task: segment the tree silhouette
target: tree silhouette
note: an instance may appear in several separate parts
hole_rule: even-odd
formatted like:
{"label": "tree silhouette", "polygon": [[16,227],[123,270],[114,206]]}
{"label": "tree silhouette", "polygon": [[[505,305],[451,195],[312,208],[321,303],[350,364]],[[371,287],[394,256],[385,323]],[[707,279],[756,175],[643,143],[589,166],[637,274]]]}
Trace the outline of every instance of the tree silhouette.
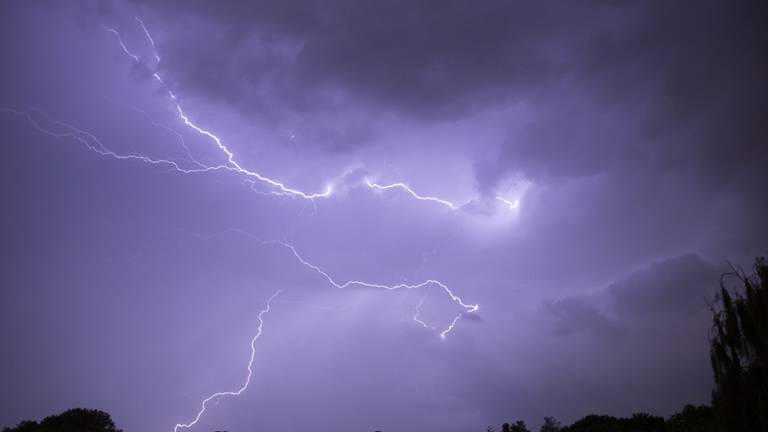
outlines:
{"label": "tree silhouette", "polygon": [[529,428],[528,430],[524,421],[518,421],[513,424],[505,423],[502,426],[502,432],[530,432]]}
{"label": "tree silhouette", "polygon": [[540,432],[561,432],[562,428],[561,424],[554,418],[548,416],[544,418],[544,422],[540,429]]}
{"label": "tree silhouette", "polygon": [[665,422],[662,417],[652,416],[645,413],[636,413],[630,418],[617,418],[612,416],[602,415],[589,415],[562,429],[562,432],[665,432]]}
{"label": "tree silhouette", "polygon": [[105,412],[93,409],[74,408],[66,411],[61,414],[47,417],[40,423],[33,421],[22,421],[16,427],[3,429],[3,432],[123,432],[119,429],[117,429],[109,414]]}
{"label": "tree silhouette", "polygon": [[572,424],[563,430],[570,432],[612,432],[618,429],[618,419],[612,416],[600,415],[588,415]]}
{"label": "tree silhouette", "polygon": [[667,420],[666,427],[667,432],[714,432],[715,430],[712,408],[705,405],[698,406],[686,405],[682,411],[674,414]]}
{"label": "tree silhouette", "polygon": [[[712,399],[716,419],[722,430],[747,431],[768,431],[768,372],[766,364],[768,360],[768,265],[763,257],[755,260],[753,276],[747,276],[739,268],[721,277],[721,286],[718,304],[713,305],[714,316],[712,329],[710,333],[710,355],[715,384]],[[728,278],[736,278],[743,290],[731,292],[725,283]]]}

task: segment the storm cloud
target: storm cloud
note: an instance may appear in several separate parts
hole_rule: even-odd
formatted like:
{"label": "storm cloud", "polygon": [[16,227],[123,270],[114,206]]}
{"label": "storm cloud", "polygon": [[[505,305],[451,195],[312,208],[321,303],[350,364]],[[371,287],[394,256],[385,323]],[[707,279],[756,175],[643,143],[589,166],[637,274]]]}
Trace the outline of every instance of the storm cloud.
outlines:
{"label": "storm cloud", "polygon": [[[1,5],[0,126],[4,132],[0,195],[5,205],[0,282],[0,336],[9,353],[0,360],[2,427],[79,405],[109,410],[123,430],[162,430],[192,418],[204,396],[241,384],[257,314],[271,294],[282,288],[258,341],[252,387],[238,398],[220,400],[204,418],[199,430],[477,430],[519,417],[535,425],[547,414],[567,422],[589,413],[624,415],[643,410],[666,416],[688,403],[708,402],[711,384],[707,353],[708,308],[726,260],[744,264],[766,251],[768,136],[768,39],[766,5],[760,2],[362,2],[358,1],[156,2],[138,1],[60,3],[6,2]],[[299,190],[317,193],[332,185],[332,196],[312,201],[291,197],[231,168],[184,174],[169,165],[106,157],[64,132],[63,121],[89,133],[110,151],[200,166],[228,164],[226,154],[179,118],[176,102],[197,125],[218,135],[240,165]],[[289,242],[305,259],[338,281],[363,280],[390,285],[438,279],[480,310],[469,314],[438,289],[385,291],[361,287],[339,290],[282,246],[257,239]],[[375,190],[364,182],[405,183],[417,193],[443,201],[418,199],[401,188]],[[437,336],[458,313],[461,317],[447,339]]]}

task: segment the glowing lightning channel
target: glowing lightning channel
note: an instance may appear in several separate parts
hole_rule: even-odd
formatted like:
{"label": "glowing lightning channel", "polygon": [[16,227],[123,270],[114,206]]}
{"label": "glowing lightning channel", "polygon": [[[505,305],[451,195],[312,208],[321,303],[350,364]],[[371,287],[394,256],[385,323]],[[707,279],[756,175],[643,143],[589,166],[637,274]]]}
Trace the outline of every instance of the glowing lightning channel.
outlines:
{"label": "glowing lightning channel", "polygon": [[[40,132],[56,138],[71,138],[79,142],[92,151],[102,156],[120,160],[134,160],[153,165],[160,165],[169,167],[176,171],[187,174],[213,171],[218,170],[234,170],[230,167],[222,165],[212,166],[200,165],[197,161],[189,162],[198,166],[198,168],[185,168],[175,160],[154,158],[138,154],[121,154],[108,149],[96,136],[91,133],[64,122],[52,119],[48,114],[41,110],[37,109],[18,110],[7,108],[0,108],[0,112],[7,112],[26,119],[30,124]],[[35,112],[48,123],[62,129],[62,131],[55,131],[41,124],[33,115]]]}
{"label": "glowing lightning channel", "polygon": [[309,194],[294,188],[287,187],[284,183],[277,181],[262,175],[257,172],[247,170],[234,160],[234,155],[222,142],[220,138],[211,132],[198,126],[189,119],[185,114],[178,103],[176,106],[179,116],[187,126],[201,134],[207,136],[212,139],[220,150],[226,154],[228,162],[236,171],[249,177],[253,177],[278,189],[285,194],[297,196],[306,199],[313,200],[317,198],[325,198],[330,196],[333,191],[332,185],[328,185],[324,191],[320,193]]}
{"label": "glowing lightning channel", "polygon": [[519,208],[519,200],[512,200],[504,199],[506,198],[500,196],[496,196],[496,199],[502,202],[512,211],[513,211],[518,208]]}
{"label": "glowing lightning channel", "polygon": [[205,412],[209,402],[227,396],[238,396],[244,392],[249,386],[252,375],[252,367],[255,357],[255,344],[257,339],[262,335],[264,322],[262,317],[271,310],[271,301],[275,298],[283,291],[279,290],[270,296],[266,303],[266,307],[260,311],[257,317],[259,322],[257,330],[250,343],[251,352],[247,367],[248,372],[244,383],[237,391],[226,391],[214,393],[202,401],[200,409],[193,420],[187,423],[179,423],[174,426],[174,432],[178,432],[178,430],[191,428],[197,423]]}
{"label": "glowing lightning channel", "polygon": [[415,307],[415,311],[412,319],[423,327],[427,329],[435,329],[431,326],[424,321],[420,318],[421,309],[426,299],[429,292],[429,286],[425,290],[424,294]]}
{"label": "glowing lightning channel", "polygon": [[341,283],[337,282],[326,272],[318,266],[307,261],[299,254],[295,247],[290,244],[280,241],[278,243],[289,249],[301,264],[321,275],[333,286],[340,289],[344,289],[353,286],[360,286],[370,288],[384,289],[392,291],[402,289],[417,289],[435,285],[439,287],[448,294],[451,299],[469,312],[475,312],[480,306],[476,304],[467,304],[443,283],[437,280],[429,279],[415,285],[405,284],[387,285],[356,280],[351,280]]}
{"label": "glowing lightning channel", "polygon": [[[402,284],[389,285],[356,280],[350,280],[343,282],[338,282],[327,272],[317,265],[306,260],[293,245],[285,241],[277,240],[263,240],[246,231],[238,229],[229,229],[210,236],[196,235],[200,238],[207,239],[217,235],[233,233],[245,236],[263,245],[279,245],[289,250],[300,264],[320,275],[332,286],[339,289],[345,289],[354,286],[392,291],[399,290],[423,289],[428,290],[432,287],[439,287],[455,303],[465,310],[461,313],[457,314],[452,320],[450,324],[440,332],[439,336],[443,339],[453,330],[456,324],[463,314],[476,312],[479,308],[478,304],[466,304],[463,299],[457,295],[443,282],[433,279],[428,279],[417,284]],[[426,328],[433,328],[420,319],[421,308],[426,298],[427,291],[417,306],[413,321]]]}
{"label": "glowing lightning channel", "polygon": [[155,43],[143,21],[139,17],[135,16],[134,18],[139,24],[150,43],[152,47],[153,54],[155,58],[157,64],[159,64],[161,60],[157,52]]}
{"label": "glowing lightning channel", "polygon": [[448,207],[453,210],[460,208],[455,204],[446,200],[429,196],[423,196],[418,194],[405,183],[396,183],[385,185],[378,184],[366,179],[366,185],[370,188],[384,191],[397,188],[404,190],[414,198],[423,201],[430,201],[438,203]]}
{"label": "glowing lightning channel", "polygon": [[[254,178],[261,182],[266,183],[272,187],[277,189],[283,194],[310,200],[329,197],[333,191],[333,186],[329,184],[323,192],[313,193],[307,193],[297,189],[289,187],[282,182],[263,175],[255,171],[248,170],[242,166],[235,160],[235,156],[232,152],[222,141],[217,135],[193,122],[185,113],[175,94],[165,86],[165,82],[157,72],[154,72],[152,76],[162,85],[166,87],[168,96],[173,100],[176,108],[177,114],[184,124],[196,132],[212,140],[220,151],[224,153],[230,166],[237,172],[248,177]],[[132,58],[137,63],[141,63],[140,59],[127,48],[117,30],[105,26],[104,28],[115,35],[125,54]],[[161,59],[156,49],[154,41],[147,28],[139,18],[135,17],[142,28],[152,47],[154,56],[159,64]]]}
{"label": "glowing lightning channel", "polygon": [[[257,172],[245,169],[234,160],[234,155],[222,142],[220,138],[208,130],[204,129],[192,122],[184,112],[178,101],[177,97],[169,90],[167,90],[168,95],[176,104],[177,111],[184,124],[188,126],[197,132],[206,136],[214,141],[219,149],[226,154],[228,162],[239,172],[247,176],[253,177],[280,190],[276,195],[292,195],[312,200],[316,198],[325,198],[330,196],[333,191],[332,185],[328,185],[324,192],[309,194],[286,186],[282,183],[262,175]],[[460,208],[453,203],[439,198],[420,195],[404,183],[398,183],[387,185],[380,185],[366,180],[366,184],[370,188],[381,190],[386,190],[394,188],[400,188],[405,190],[412,196],[418,200],[435,202],[446,206],[454,210]],[[158,64],[162,61],[156,49],[155,42],[147,28],[141,19],[135,16],[135,20],[139,23],[152,48],[153,54]],[[116,35],[123,51],[136,61],[140,61],[138,57],[132,54],[126,47],[117,31],[113,29],[108,29]],[[156,71],[153,76],[159,83],[165,86],[165,82]],[[292,132],[290,137],[295,138]]]}
{"label": "glowing lightning channel", "polygon": [[133,59],[136,63],[140,63],[140,58],[135,54],[130,51],[127,47],[118,31],[114,29],[109,27],[103,26],[106,31],[114,34],[118,42],[124,53]]}
{"label": "glowing lightning channel", "polygon": [[[310,193],[288,186],[282,182],[246,168],[237,161],[235,155],[216,134],[192,121],[183,109],[177,97],[156,70],[152,76],[165,90],[169,98],[173,101],[178,117],[188,128],[212,141],[220,152],[226,156],[227,164],[210,166],[202,164],[192,157],[188,148],[178,133],[153,122],[153,125],[163,127],[174,133],[180,138],[189,158],[189,162],[197,166],[194,170],[183,168],[172,159],[157,159],[137,154],[126,154],[122,155],[108,149],[92,134],[65,123],[53,120],[43,111],[35,109],[25,111],[3,108],[2,111],[9,112],[25,117],[39,130],[49,135],[60,137],[68,136],[83,143],[90,149],[104,156],[108,156],[123,160],[135,160],[156,165],[166,165],[181,173],[204,172],[218,170],[228,170],[248,177],[253,187],[257,182],[264,183],[276,190],[265,193],[270,195],[298,197],[314,202],[317,198],[329,198],[334,193],[334,181],[328,182],[323,192]],[[398,189],[403,190],[416,200],[435,203],[458,211],[462,206],[441,198],[419,194],[404,182],[381,184],[365,179],[364,183],[368,188],[383,191]],[[137,64],[141,64],[141,58],[129,49],[118,30],[106,26],[102,27],[114,36],[123,53]],[[58,133],[44,128],[31,117],[30,112],[38,112],[51,123],[70,130],[66,133]],[[155,41],[143,21],[138,17],[134,17],[150,44],[155,61],[159,65],[162,60],[157,50]],[[511,211],[519,207],[519,200],[510,201],[500,196],[495,197],[504,203]],[[97,143],[97,148],[86,141]]]}
{"label": "glowing lightning channel", "polygon": [[[193,158],[181,135],[169,128],[165,128],[177,135],[187,152],[188,160],[196,168],[188,168],[171,159],[154,158],[138,154],[121,154],[109,149],[93,134],[67,123],[53,119],[44,112],[36,109],[20,110],[0,108],[0,112],[8,112],[25,119],[40,132],[58,138],[71,138],[80,143],[90,150],[102,156],[122,160],[134,160],[149,164],[167,166],[174,170],[185,174],[220,170],[233,171],[259,182],[265,183],[275,189],[274,194],[292,196],[314,201],[318,198],[328,198],[333,192],[333,185],[329,184],[323,192],[309,193],[290,187],[279,181],[242,167],[237,161],[234,154],[217,135],[193,122],[184,111],[178,99],[156,70],[152,75],[164,88],[175,106],[179,119],[189,128],[213,141],[218,149],[226,156],[227,164],[213,165],[205,165]],[[429,279],[417,284],[402,284],[388,285],[357,280],[338,282],[327,272],[303,258],[294,246],[284,241],[268,241],[258,240],[262,243],[276,244],[288,249],[300,264],[320,275],[331,285],[339,289],[343,289],[355,286],[393,291],[404,289],[424,289],[425,293],[417,305],[413,320],[425,328],[433,328],[420,318],[421,308],[426,299],[427,294],[432,287],[439,287],[450,299],[465,310],[453,318],[449,325],[440,331],[439,336],[443,339],[451,332],[464,313],[473,313],[479,309],[479,304],[467,304],[447,286],[439,280]],[[197,424],[206,411],[209,403],[224,397],[241,395],[249,386],[253,372],[252,368],[255,357],[255,345],[257,340],[263,333],[264,315],[271,311],[271,303],[282,291],[278,290],[266,301],[266,307],[258,313],[258,328],[250,343],[251,352],[247,366],[247,376],[242,386],[236,390],[217,392],[202,400],[199,410],[193,419],[187,423],[179,423],[174,426],[174,432],[192,427]],[[456,211],[460,206],[443,199],[418,194],[405,183],[396,183],[383,185],[365,180],[366,185],[370,188],[383,191],[394,189],[401,189],[417,200],[435,202]],[[116,29],[104,26],[105,30],[114,35],[123,53],[138,64],[142,63],[140,57],[130,50]],[[157,52],[155,42],[147,28],[141,19],[134,17],[141,27],[151,46],[156,63],[161,64],[161,58]],[[513,202],[497,197],[512,209],[517,208],[518,202]],[[40,117],[46,120],[46,125],[41,124]]]}
{"label": "glowing lightning channel", "polygon": [[[212,140],[220,150],[225,154],[230,165],[238,172],[246,176],[254,178],[279,190],[275,195],[289,195],[311,200],[318,198],[328,198],[333,192],[333,187],[330,183],[323,192],[315,193],[308,193],[287,186],[283,183],[263,175],[257,172],[246,169],[237,162],[233,153],[225,146],[220,138],[212,132],[197,125],[184,112],[175,94],[166,87],[164,79],[155,71],[152,76],[167,89],[167,94],[174,101],[178,115],[185,125]],[[456,211],[461,207],[447,200],[435,197],[420,195],[406,184],[401,182],[385,185],[365,180],[366,185],[370,188],[384,191],[397,188],[404,190],[415,199],[422,201],[428,201],[440,204]],[[157,63],[161,63],[161,58],[157,52],[155,42],[143,21],[139,17],[134,17],[141,27],[150,44]],[[139,58],[128,50],[117,31],[108,27],[107,30],[115,34],[124,52],[136,62],[140,62]]]}
{"label": "glowing lightning channel", "polygon": [[178,138],[180,146],[184,149],[187,156],[189,162],[201,168],[207,167],[201,162],[196,159],[193,155],[190,148],[186,143],[181,133],[170,127],[166,125],[160,123],[153,119],[147,112],[135,107],[129,106],[127,107],[135,111],[145,117],[150,124],[155,127],[163,129],[170,133],[174,135]]}
{"label": "glowing lightning channel", "polygon": [[[277,242],[290,250],[298,261],[303,265],[321,275],[333,286],[340,289],[344,289],[353,286],[358,286],[370,288],[390,290],[391,291],[403,289],[414,289],[427,288],[431,286],[438,286],[450,297],[452,301],[464,308],[466,313],[471,313],[476,311],[480,308],[478,304],[467,304],[446,285],[438,280],[429,279],[417,284],[405,284],[387,285],[356,280],[351,280],[341,283],[337,282],[326,272],[318,266],[307,261],[298,253],[294,246],[284,242]],[[456,323],[460,318],[462,314],[458,314],[453,320],[449,326],[440,333],[440,338],[445,338],[453,329]],[[419,308],[413,319],[420,324],[425,325],[418,317]]]}

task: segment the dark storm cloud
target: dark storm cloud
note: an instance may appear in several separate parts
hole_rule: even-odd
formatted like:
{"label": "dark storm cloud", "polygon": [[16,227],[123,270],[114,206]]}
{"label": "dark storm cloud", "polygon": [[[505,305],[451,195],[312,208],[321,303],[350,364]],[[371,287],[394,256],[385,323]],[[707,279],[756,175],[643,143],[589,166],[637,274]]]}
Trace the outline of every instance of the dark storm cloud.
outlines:
{"label": "dark storm cloud", "polygon": [[764,2],[704,2],[695,4],[660,2],[640,3],[614,3],[612,24],[598,27],[578,44],[563,74],[563,80],[548,87],[530,107],[535,114],[525,125],[510,130],[494,166],[485,167],[479,186],[491,189],[505,175],[522,172],[539,184],[562,185],[574,179],[586,179],[622,192],[615,202],[602,197],[592,202],[595,220],[606,209],[618,220],[633,221],[621,227],[622,232],[643,231],[646,220],[634,220],[638,203],[644,202],[643,214],[681,214],[694,225],[728,209],[729,216],[720,215],[715,225],[730,224],[728,229],[710,229],[700,237],[703,241],[719,243],[733,250],[749,250],[760,254],[768,231],[758,215],[768,213],[764,166],[768,165],[768,132],[764,120],[768,115],[768,35]]}
{"label": "dark storm cloud", "polygon": [[627,332],[651,330],[655,332],[670,327],[683,327],[702,336],[700,320],[708,311],[708,305],[713,301],[718,278],[726,269],[707,262],[696,255],[688,254],[653,263],[648,267],[616,281],[603,289],[588,295],[569,296],[558,300],[545,302],[543,309],[555,318],[555,329],[557,333],[566,336],[582,332],[589,333],[599,338],[607,338],[614,343],[616,337],[627,336]]}
{"label": "dark storm cloud", "polygon": [[[353,430],[477,430],[517,414],[532,422],[546,414],[569,420],[594,411],[626,415],[637,409],[667,415],[688,402],[706,402],[712,388],[706,353],[707,298],[714,291],[722,258],[743,262],[765,248],[766,68],[765,6],[754,3],[589,2],[294,2],[99,2],[76,13],[23,2],[3,2],[1,51],[13,60],[2,64],[3,106],[39,106],[100,136],[111,149],[183,156],[176,135],[147,123],[149,117],[182,132],[196,158],[217,163],[223,158],[210,141],[184,128],[162,88],[150,77],[155,60],[134,15],[147,22],[163,59],[158,68],[193,119],[221,136],[243,165],[294,185],[294,175],[312,188],[337,175],[337,195],[314,204],[254,193],[231,172],[184,176],[141,164],[100,158],[68,140],[42,135],[22,119],[5,114],[0,118],[9,143],[0,182],[11,234],[5,243],[2,299],[3,335],[21,354],[4,357],[10,391],[2,395],[2,425],[47,414],[71,404],[104,403],[129,431],[173,425],[198,409],[200,397],[240,381],[257,310],[277,287],[289,289],[268,319],[268,333],[260,343],[253,388],[240,399],[219,403],[207,419],[212,430],[233,422],[233,428]],[[306,257],[340,279],[362,278],[389,283],[438,278],[481,309],[465,316],[445,343],[411,321],[419,295],[362,290],[336,291],[281,250],[264,248],[237,236],[211,234],[244,230],[265,238],[289,238]],[[359,186],[364,177],[380,174],[383,180],[412,182],[424,193],[458,200],[487,195],[455,213],[397,192],[378,193]],[[532,183],[517,212],[500,212],[493,194],[516,192],[504,184],[519,174]],[[422,312],[440,325],[453,317],[457,306],[432,290]],[[117,27],[143,64],[128,59],[102,24]],[[327,398],[329,387],[342,397]]]}
{"label": "dark storm cloud", "polygon": [[[711,301],[717,288],[718,275],[725,269],[692,254],[686,254],[656,262],[591,293],[574,295],[543,303],[542,311],[553,320],[549,326],[558,342],[554,348],[545,349],[540,373],[546,377],[537,380],[530,391],[534,394],[540,393],[539,386],[548,384],[553,396],[545,393],[538,396],[544,399],[557,398],[569,401],[563,415],[581,416],[583,412],[619,412],[629,415],[625,401],[632,400],[632,410],[662,411],[675,400],[706,402],[711,380],[708,358],[707,330],[712,322],[706,301]],[[605,400],[598,407],[592,403],[606,394],[614,395],[617,399]],[[541,344],[552,344],[550,340]]]}
{"label": "dark storm cloud", "polygon": [[654,263],[649,267],[613,284],[608,288],[615,304],[615,311],[618,316],[627,318],[640,317],[654,319],[667,316],[684,317],[702,312],[713,299],[713,295],[717,288],[718,275],[726,269],[706,262],[698,256],[690,254]]}
{"label": "dark storm cloud", "polygon": [[[512,103],[525,103],[535,115],[521,127],[511,131],[496,160],[479,160],[477,176],[481,190],[492,189],[504,175],[522,173],[541,182],[603,173],[622,174],[661,170],[695,178],[708,187],[730,189],[753,185],[768,159],[764,121],[768,96],[768,41],[764,23],[766,8],[759,2],[737,3],[705,2],[694,5],[668,2],[571,4],[490,2],[471,5],[465,2],[313,2],[293,1],[276,3],[211,2],[138,4],[158,14],[163,23],[180,29],[161,45],[171,74],[180,88],[268,117],[280,118],[287,112],[305,112],[386,109],[409,118],[461,118],[471,111]],[[312,140],[331,150],[351,149],[369,142],[372,132],[320,129]],[[742,154],[751,154],[748,162],[741,161]],[[345,137],[339,145],[336,134]]]}
{"label": "dark storm cloud", "polygon": [[614,338],[621,335],[619,327],[598,310],[588,301],[578,298],[569,297],[544,304],[544,309],[555,318],[555,330],[557,334],[565,336],[583,332],[595,334],[599,337]]}
{"label": "dark storm cloud", "polygon": [[[259,104],[254,100],[245,102],[242,98],[267,81],[283,102],[295,109],[323,109],[332,106],[324,91],[338,89],[358,102],[421,117],[455,116],[488,103],[525,97],[558,79],[565,34],[572,30],[580,32],[579,23],[594,15],[589,9],[570,6],[554,8],[544,3],[523,5],[500,1],[473,3],[454,1],[436,3],[402,1],[385,3],[348,1],[321,2],[290,1],[281,3],[267,2],[185,3],[183,12],[173,3],[141,5],[161,12],[164,20],[182,25],[204,22],[199,31],[184,32],[165,47],[178,80],[211,97],[220,98],[239,106],[244,103]],[[242,55],[231,54],[242,49]]]}
{"label": "dark storm cloud", "polygon": [[[768,157],[764,123],[768,85],[763,77],[768,76],[768,33],[765,29],[766,8],[763,2],[700,2],[695,5],[678,2],[614,3],[614,25],[598,27],[577,48],[563,73],[569,84],[565,86],[552,85],[542,116],[529,124],[520,135],[511,135],[502,155],[501,169],[521,169],[537,177],[555,177],[589,175],[596,173],[647,170],[695,175],[710,187],[755,181]],[[750,155],[749,161],[742,160],[745,153]]]}

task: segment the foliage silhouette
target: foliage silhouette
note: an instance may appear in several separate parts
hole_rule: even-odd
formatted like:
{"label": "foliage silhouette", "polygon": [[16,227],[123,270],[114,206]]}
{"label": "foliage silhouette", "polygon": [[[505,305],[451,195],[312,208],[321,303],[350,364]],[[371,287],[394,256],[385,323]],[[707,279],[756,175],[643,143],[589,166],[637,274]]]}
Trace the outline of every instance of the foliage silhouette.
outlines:
{"label": "foliage silhouette", "polygon": [[42,422],[30,421],[23,421],[13,428],[5,428],[2,432],[123,432],[119,429],[117,429],[109,414],[100,410],[79,408],[74,408],[57,415],[46,417]]}
{"label": "foliage silhouette", "polygon": [[505,423],[502,426],[502,432],[530,432],[529,428],[528,430],[524,421],[517,421],[513,424]]}
{"label": "foliage silhouette", "polygon": [[562,427],[559,421],[552,417],[548,416],[544,418],[544,422],[540,429],[540,432],[562,432]]}
{"label": "foliage silhouette", "polygon": [[[768,369],[766,363],[768,359],[768,265],[763,257],[755,260],[753,276],[747,276],[739,268],[721,278],[719,304],[713,305],[714,318],[712,330],[710,334],[710,357],[714,376],[715,386],[712,396],[712,400],[716,418],[721,430],[748,431],[768,431]],[[742,290],[729,290],[725,282],[730,278],[736,278]]]}
{"label": "foliage silhouette", "polygon": [[553,417],[544,417],[544,424],[541,425],[541,429],[539,429],[539,432],[562,432],[563,428],[559,421],[558,421]]}
{"label": "foliage silhouette", "polygon": [[666,424],[666,428],[667,432],[713,432],[717,430],[714,424],[713,410],[710,406],[702,405],[697,407],[692,405],[686,405],[681,412],[673,414],[668,420]]}
{"label": "foliage silhouette", "polygon": [[589,415],[579,420],[573,424],[560,430],[563,432],[665,432],[665,420],[661,417],[654,416],[644,413],[637,413],[628,418],[617,418],[612,416],[602,415]]}

